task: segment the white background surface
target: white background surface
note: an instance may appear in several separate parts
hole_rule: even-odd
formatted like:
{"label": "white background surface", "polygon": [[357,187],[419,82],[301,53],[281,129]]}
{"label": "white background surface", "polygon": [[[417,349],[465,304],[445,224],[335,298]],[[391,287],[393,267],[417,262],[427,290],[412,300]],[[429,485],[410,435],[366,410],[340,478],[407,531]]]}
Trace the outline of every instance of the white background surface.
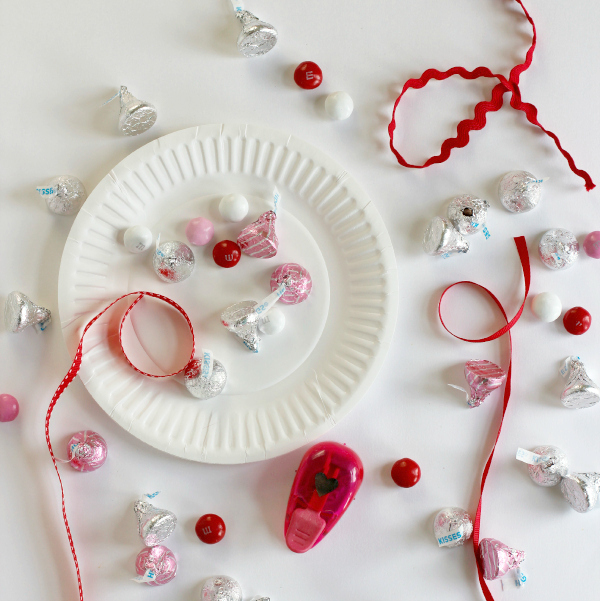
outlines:
{"label": "white background surface", "polygon": [[[261,592],[275,601],[327,600],[480,599],[472,548],[439,550],[431,532],[432,517],[443,506],[458,505],[475,512],[480,474],[495,434],[501,408],[499,392],[474,411],[446,383],[462,384],[462,366],[469,358],[484,358],[507,365],[507,339],[476,346],[453,339],[439,327],[435,305],[444,286],[469,278],[493,289],[512,317],[521,301],[523,286],[512,236],[525,234],[532,254],[532,294],[548,289],[559,294],[565,308],[581,304],[600,320],[598,264],[584,255],[568,272],[550,272],[535,255],[539,236],[550,227],[570,228],[580,239],[600,225],[599,192],[586,193],[550,140],[509,107],[488,116],[489,125],[445,164],[415,172],[398,167],[386,145],[391,104],[404,81],[430,67],[486,66],[506,74],[525,54],[531,33],[516,4],[505,0],[390,2],[248,2],[248,7],[280,30],[280,43],[268,56],[247,61],[235,53],[238,26],[226,0],[193,3],[147,0],[45,3],[28,1],[2,5],[3,32],[0,42],[3,73],[0,199],[1,210],[0,296],[18,288],[55,311],[59,260],[73,218],[50,215],[34,188],[56,174],[71,173],[82,179],[89,191],[122,158],[154,137],[199,123],[230,121],[263,123],[303,137],[337,159],[367,190],[388,224],[400,270],[401,306],[394,344],[378,380],[353,413],[327,436],[346,443],[360,454],[366,467],[363,488],[341,522],[322,543],[302,557],[289,552],[282,538],[287,494],[304,449],[264,463],[221,467],[191,463],[159,453],[126,434],[98,408],[78,380],[71,385],[56,412],[51,436],[59,448],[76,429],[97,429],[108,440],[110,459],[98,473],[82,475],[63,467],[70,517],[88,599],[199,599],[202,580],[219,572],[238,578],[248,598]],[[575,471],[600,470],[597,424],[600,408],[570,412],[561,406],[559,364],[571,352],[583,356],[592,377],[600,378],[596,322],[584,337],[570,337],[560,325],[537,322],[528,307],[514,332],[513,394],[485,495],[481,533],[526,551],[527,589],[490,584],[497,599],[592,599],[600,583],[597,534],[600,510],[581,516],[569,508],[557,489],[536,488],[514,456],[516,448],[552,443],[566,450]],[[61,518],[58,488],[44,442],[43,425],[47,404],[70,363],[57,322],[44,334],[0,335],[0,388],[18,397],[22,411],[16,423],[0,425],[0,482],[2,599],[76,599],[74,572]],[[600,91],[594,68],[600,45],[596,30],[600,9],[596,3],[527,2],[538,28],[539,42],[532,68],[522,77],[523,98],[538,105],[540,122],[557,133],[577,163],[600,182],[600,116],[595,107]],[[432,154],[494,84],[452,80],[409,95],[401,108],[398,142],[408,158],[419,161]],[[154,590],[129,582],[140,545],[130,505],[138,493],[161,489],[160,504],[174,511],[181,522],[168,544],[180,557],[179,577],[168,586]],[[466,191],[490,199],[490,241],[474,237],[470,254],[443,261],[426,256],[419,246],[424,227],[452,196]],[[511,169],[526,169],[541,177],[550,176],[539,208],[525,215],[508,214],[495,195],[498,178]],[[127,139],[116,134],[117,106],[98,107],[122,84],[159,108],[158,125],[139,138]],[[487,302],[461,288],[447,300],[448,323],[464,335],[482,336],[498,328],[501,321]],[[229,530],[223,542],[212,548],[198,542],[192,529],[196,519],[208,511],[222,515]],[[391,462],[407,455],[422,465],[422,481],[410,491],[396,488],[388,477]],[[353,96],[356,109],[350,120],[335,124],[324,117],[323,95],[343,88]],[[312,59],[324,69],[324,85],[311,93],[296,88],[290,78],[294,65]]]}

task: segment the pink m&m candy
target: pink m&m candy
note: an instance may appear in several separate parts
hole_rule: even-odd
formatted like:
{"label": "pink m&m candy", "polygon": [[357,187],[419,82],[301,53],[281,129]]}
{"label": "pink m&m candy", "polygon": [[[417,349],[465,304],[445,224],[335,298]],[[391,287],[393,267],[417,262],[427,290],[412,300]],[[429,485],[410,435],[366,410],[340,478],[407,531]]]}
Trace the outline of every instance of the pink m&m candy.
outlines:
{"label": "pink m&m candy", "polygon": [[583,246],[585,251],[587,255],[593,258],[598,259],[600,258],[600,231],[593,231],[587,235],[584,241]]}
{"label": "pink m&m candy", "polygon": [[9,422],[14,420],[17,416],[19,412],[19,404],[16,398],[9,394],[0,394],[0,422]]}
{"label": "pink m&m candy", "polygon": [[214,227],[211,221],[203,217],[199,217],[191,220],[186,227],[186,236],[190,244],[198,246],[206,245],[212,238],[214,234]]}

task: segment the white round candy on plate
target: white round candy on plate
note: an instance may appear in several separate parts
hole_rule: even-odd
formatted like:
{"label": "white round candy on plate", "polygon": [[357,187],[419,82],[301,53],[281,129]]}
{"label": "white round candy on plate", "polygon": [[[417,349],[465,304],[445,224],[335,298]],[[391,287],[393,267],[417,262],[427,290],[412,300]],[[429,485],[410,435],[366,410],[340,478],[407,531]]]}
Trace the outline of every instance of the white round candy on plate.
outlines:
{"label": "white round candy on plate", "polygon": [[352,98],[345,92],[341,91],[339,92],[335,92],[327,96],[325,103],[325,109],[329,117],[334,120],[343,120],[348,118],[352,114],[354,106]]}
{"label": "white round candy on plate", "polygon": [[219,203],[219,210],[221,215],[225,220],[233,222],[239,222],[247,216],[249,209],[248,200],[242,195],[237,193],[224,196]]}
{"label": "white round candy on plate", "polygon": [[541,321],[548,322],[554,321],[561,315],[562,309],[562,305],[558,296],[551,292],[543,292],[536,295],[532,300],[531,307],[533,312]]}
{"label": "white round candy on plate", "polygon": [[263,316],[259,318],[259,329],[263,334],[270,335],[274,335],[279,333],[285,328],[285,315],[283,311],[277,307],[273,307]]}
{"label": "white round candy on plate", "polygon": [[153,241],[153,236],[150,229],[142,225],[136,225],[126,229],[124,236],[124,245],[131,253],[140,253],[146,251],[151,245]]}

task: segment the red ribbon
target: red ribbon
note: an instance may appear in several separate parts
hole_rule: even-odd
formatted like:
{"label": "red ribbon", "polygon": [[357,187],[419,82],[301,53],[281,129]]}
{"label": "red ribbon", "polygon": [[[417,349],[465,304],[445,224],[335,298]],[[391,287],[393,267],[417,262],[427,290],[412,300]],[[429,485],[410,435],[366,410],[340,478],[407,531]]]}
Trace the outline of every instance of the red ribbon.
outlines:
{"label": "red ribbon", "polygon": [[[482,474],[480,494],[474,525],[473,535],[474,551],[476,559],[480,585],[486,601],[495,601],[484,579],[478,559],[481,513],[483,492],[498,440],[500,435],[510,396],[511,390],[512,358],[512,342],[510,330],[517,322],[522,314],[529,291],[531,276],[529,258],[525,238],[521,236],[514,239],[522,266],[525,284],[525,293],[523,301],[517,313],[509,322],[505,311],[501,303],[491,291],[475,282],[465,281],[458,282],[445,289],[440,298],[438,306],[439,318],[444,328],[453,336],[464,341],[474,343],[487,342],[498,338],[507,333],[509,337],[509,353],[510,358],[504,394],[504,399],[502,415],[494,444]],[[460,337],[448,329],[443,320],[441,311],[442,301],[446,293],[453,287],[462,284],[467,284],[475,286],[489,295],[501,311],[506,324],[492,335],[479,339],[469,339]]]}
{"label": "red ribbon", "polygon": [[45,423],[45,432],[47,445],[60,485],[62,500],[62,510],[63,518],[77,575],[80,601],[84,600],[80,570],[66,511],[64,489],[57,462],[52,446],[49,433],[50,419],[57,401],[68,386],[73,380],[81,367],[83,342],[86,333],[95,322],[114,305],[122,299],[134,295],[138,296],[126,311],[121,321],[119,329],[119,342],[124,355],[127,361],[132,368],[143,375],[156,378],[169,377],[177,374],[184,370],[187,365],[172,374],[160,375],[149,374],[138,369],[128,358],[123,347],[122,338],[122,331],[125,321],[132,310],[144,296],[156,298],[165,302],[179,311],[185,319],[190,329],[192,337],[192,351],[188,363],[194,358],[195,350],[195,339],[191,321],[183,308],[172,300],[160,294],[142,291],[125,294],[114,301],[88,322],[84,329],[71,367],[54,394],[47,411]]}
{"label": "red ribbon", "polygon": [[[395,102],[388,130],[391,150],[400,164],[406,167],[420,169],[436,163],[442,163],[448,159],[453,148],[463,148],[469,143],[469,131],[483,129],[486,124],[486,113],[498,111],[502,107],[504,93],[511,92],[510,104],[514,108],[524,112],[529,122],[538,127],[554,140],[555,144],[566,159],[571,169],[575,174],[584,179],[586,190],[591,191],[595,186],[589,174],[577,168],[572,157],[562,146],[557,136],[542,126],[537,119],[537,110],[534,105],[522,101],[519,80],[521,74],[530,67],[537,39],[535,25],[521,0],[515,0],[521,7],[533,30],[532,43],[526,54],[526,58],[524,62],[515,66],[511,71],[508,80],[503,75],[493,73],[486,67],[479,67],[471,72],[462,67],[455,67],[443,72],[433,69],[428,69],[417,79],[410,79],[404,85],[401,93]],[[458,75],[464,79],[471,80],[482,77],[496,79],[500,82],[493,88],[491,100],[478,103],[475,107],[474,118],[461,121],[457,127],[457,137],[444,140],[442,144],[440,154],[429,158],[423,165],[415,165],[408,163],[394,147],[394,132],[396,128],[395,113],[402,97],[407,90],[423,88],[431,79],[444,80],[454,75]]]}

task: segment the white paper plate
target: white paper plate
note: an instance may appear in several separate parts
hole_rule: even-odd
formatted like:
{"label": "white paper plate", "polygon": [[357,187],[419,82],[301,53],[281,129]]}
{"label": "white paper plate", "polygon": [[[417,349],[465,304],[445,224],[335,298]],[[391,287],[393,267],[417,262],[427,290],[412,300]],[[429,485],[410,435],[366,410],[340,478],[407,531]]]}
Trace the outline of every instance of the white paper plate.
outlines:
{"label": "white paper plate", "polygon": [[[84,325],[102,308],[127,291],[150,290],[172,298],[184,308],[194,324],[198,348],[209,348],[226,367],[229,378],[224,394],[204,402],[191,397],[178,378],[157,380],[139,375],[126,363],[119,348],[115,328],[126,306],[118,307],[96,323],[87,336],[80,376],[93,398],[119,424],[144,442],[169,453],[202,462],[233,463],[261,460],[294,450],[329,430],[359,401],[381,366],[394,331],[398,298],[397,270],[392,246],[382,219],[362,189],[337,163],[314,147],[288,134],[257,126],[216,124],[187,129],[159,138],[129,155],[97,185],[75,220],[63,253],[59,278],[59,307],[64,337],[73,356]],[[313,279],[313,292],[307,301],[297,306],[279,305],[286,315],[286,329],[277,336],[263,336],[260,353],[252,354],[219,323],[220,311],[237,301],[264,298],[269,292],[270,273],[283,262],[298,262],[309,270]],[[197,265],[190,279],[178,284],[163,284],[151,269],[152,250],[138,256],[128,253],[121,242],[124,230],[133,224],[144,224],[163,240],[185,240],[185,226],[190,218],[204,215],[215,224],[215,238],[205,247],[193,247]],[[134,311],[127,346],[140,368],[169,369],[186,354],[179,319],[173,309],[158,310],[145,301]],[[278,256],[264,261],[244,256],[232,270],[216,267],[211,256],[215,241],[236,238],[241,228],[267,210],[274,184],[282,195],[276,228],[280,241]],[[250,215],[240,224],[225,223],[218,214],[218,203],[223,194],[241,192],[250,200]]]}

